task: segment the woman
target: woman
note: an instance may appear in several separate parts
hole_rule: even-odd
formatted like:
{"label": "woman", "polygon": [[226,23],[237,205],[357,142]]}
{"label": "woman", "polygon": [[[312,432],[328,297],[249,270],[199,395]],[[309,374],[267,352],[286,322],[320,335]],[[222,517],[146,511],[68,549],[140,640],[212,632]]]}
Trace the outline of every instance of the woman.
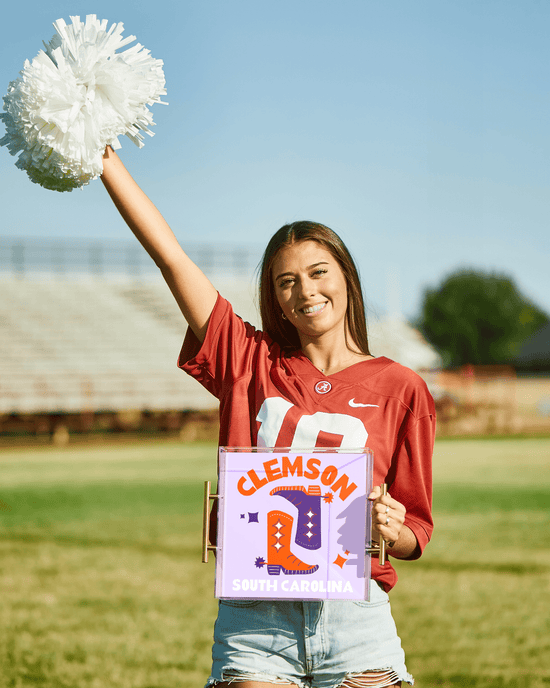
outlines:
{"label": "woman", "polygon": [[[306,222],[284,226],[273,236],[265,252],[260,277],[260,307],[264,331],[258,331],[238,318],[199,268],[185,254],[159,212],[138,187],[110,148],[105,151],[103,182],[127,223],[159,267],[189,325],[178,365],[220,399],[220,444],[230,446],[302,447],[329,446],[356,448],[368,445],[375,453],[374,483],[389,483],[389,495],[382,495],[378,487],[371,493],[374,539],[383,536],[391,556],[404,559],[418,559],[431,534],[431,458],[435,426],[434,404],[422,380],[415,373],[385,358],[374,358],[369,354],[360,284],[353,261],[338,235],[322,225]],[[322,688],[400,685],[402,680],[412,683],[390,611],[387,593],[398,579],[390,563],[382,567],[373,558],[370,602],[221,601],[214,634],[213,665],[208,684],[224,688],[234,681],[246,688],[266,688],[275,684]]]}

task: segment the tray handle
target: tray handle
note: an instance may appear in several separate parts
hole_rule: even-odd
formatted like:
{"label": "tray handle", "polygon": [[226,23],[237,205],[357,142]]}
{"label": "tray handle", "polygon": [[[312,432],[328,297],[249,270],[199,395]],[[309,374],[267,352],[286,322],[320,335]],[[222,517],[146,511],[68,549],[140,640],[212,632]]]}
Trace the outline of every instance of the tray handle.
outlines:
{"label": "tray handle", "polygon": [[208,563],[209,551],[217,551],[217,546],[208,544],[210,527],[210,501],[219,498],[219,494],[211,493],[211,481],[205,481],[204,486],[203,515],[203,526],[202,549],[202,563]]}
{"label": "tray handle", "polygon": [[[370,547],[366,549],[366,553],[371,554],[378,554],[379,558],[379,565],[384,566],[387,560],[386,551],[386,543],[381,534],[379,537],[379,543]],[[387,484],[383,483],[381,486],[382,495],[387,495]]]}

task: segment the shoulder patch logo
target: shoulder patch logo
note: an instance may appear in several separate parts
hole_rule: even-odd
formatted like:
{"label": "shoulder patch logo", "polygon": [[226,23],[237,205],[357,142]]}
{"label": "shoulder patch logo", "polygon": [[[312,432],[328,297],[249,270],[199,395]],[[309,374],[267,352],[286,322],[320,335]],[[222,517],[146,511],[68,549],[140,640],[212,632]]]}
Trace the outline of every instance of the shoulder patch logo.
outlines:
{"label": "shoulder patch logo", "polygon": [[357,402],[356,403],[354,398],[349,400],[349,406],[354,408],[361,407],[379,407],[379,405],[375,404],[366,404]]}
{"label": "shoulder patch logo", "polygon": [[314,388],[317,393],[320,394],[325,394],[329,392],[332,388],[332,386],[330,382],[326,381],[320,381],[318,382],[317,382]]}

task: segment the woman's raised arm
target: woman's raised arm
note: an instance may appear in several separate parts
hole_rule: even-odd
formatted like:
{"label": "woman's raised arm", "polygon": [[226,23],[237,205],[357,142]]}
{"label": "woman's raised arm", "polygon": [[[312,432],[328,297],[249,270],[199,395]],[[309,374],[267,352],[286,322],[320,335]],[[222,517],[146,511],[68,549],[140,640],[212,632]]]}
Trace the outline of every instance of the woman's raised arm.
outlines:
{"label": "woman's raised arm", "polygon": [[136,183],[124,166],[121,160],[111,148],[107,147],[103,160],[103,173],[101,178],[105,187],[122,216],[132,231],[159,268],[189,325],[200,341],[204,340],[209,319],[217,298],[217,292],[207,277],[200,269],[183,251],[169,226],[158,210]]}

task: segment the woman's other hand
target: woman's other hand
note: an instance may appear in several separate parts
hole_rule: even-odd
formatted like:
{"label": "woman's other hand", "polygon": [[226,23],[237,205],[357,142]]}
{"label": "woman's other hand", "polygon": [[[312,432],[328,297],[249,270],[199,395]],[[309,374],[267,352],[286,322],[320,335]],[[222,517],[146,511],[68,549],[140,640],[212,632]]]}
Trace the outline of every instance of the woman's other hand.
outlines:
{"label": "woman's other hand", "polygon": [[405,520],[406,509],[404,505],[392,498],[390,494],[383,495],[380,486],[376,486],[370,494],[368,498],[372,503],[372,539],[378,541],[381,535],[389,547],[393,547],[399,539]]}

